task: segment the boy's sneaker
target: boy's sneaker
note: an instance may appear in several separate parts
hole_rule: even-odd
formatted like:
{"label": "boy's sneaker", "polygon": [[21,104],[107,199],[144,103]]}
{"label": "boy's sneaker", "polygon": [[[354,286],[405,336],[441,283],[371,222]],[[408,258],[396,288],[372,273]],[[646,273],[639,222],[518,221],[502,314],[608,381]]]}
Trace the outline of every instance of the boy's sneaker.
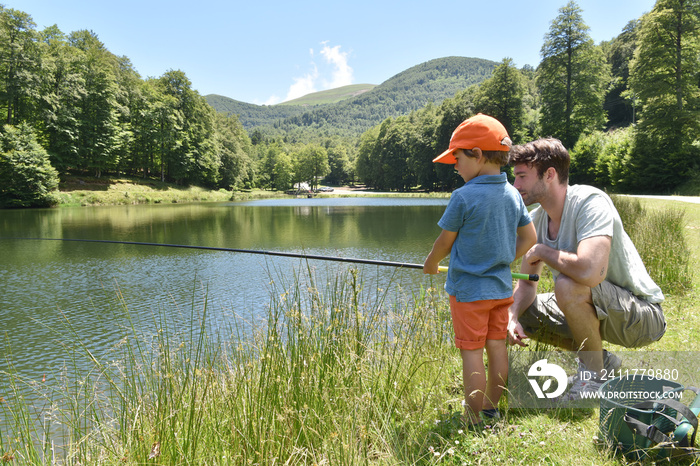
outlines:
{"label": "boy's sneaker", "polygon": [[480,412],[480,416],[483,422],[487,424],[492,425],[498,422],[501,418],[500,411],[496,408],[491,409],[485,409]]}

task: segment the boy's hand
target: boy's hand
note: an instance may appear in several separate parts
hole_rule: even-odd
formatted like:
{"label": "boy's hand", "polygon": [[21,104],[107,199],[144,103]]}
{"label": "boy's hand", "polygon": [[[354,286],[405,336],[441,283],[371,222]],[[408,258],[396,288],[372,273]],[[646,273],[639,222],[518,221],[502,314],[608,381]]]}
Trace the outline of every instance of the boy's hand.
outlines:
{"label": "boy's hand", "polygon": [[430,263],[432,262],[426,259],[425,264],[424,262],[423,270],[424,274],[438,274],[439,272],[439,268],[437,263]]}
{"label": "boy's hand", "polygon": [[424,263],[423,270],[425,274],[435,274],[439,273],[439,262],[450,254],[453,244],[457,236],[457,232],[453,232],[446,230],[442,230],[441,234],[439,235],[434,244]]}

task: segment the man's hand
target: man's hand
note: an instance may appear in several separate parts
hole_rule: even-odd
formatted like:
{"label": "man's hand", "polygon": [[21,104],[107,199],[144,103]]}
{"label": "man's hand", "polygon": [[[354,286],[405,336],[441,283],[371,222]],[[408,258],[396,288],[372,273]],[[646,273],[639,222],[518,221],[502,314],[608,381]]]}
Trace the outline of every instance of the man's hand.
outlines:
{"label": "man's hand", "polygon": [[546,264],[551,268],[567,276],[582,285],[593,288],[602,282],[606,277],[611,244],[611,238],[607,236],[595,236],[579,241],[576,253],[557,250],[543,244],[539,243],[532,247],[523,257],[523,270],[527,267],[540,267]]}
{"label": "man's hand", "polygon": [[516,317],[509,313],[508,331],[508,342],[511,346],[516,344],[522,347],[527,347],[528,345],[522,341],[528,338],[526,335],[522,326]]}
{"label": "man's hand", "polygon": [[539,253],[542,247],[547,247],[538,242],[524,254],[522,262],[534,268],[539,268],[544,265],[543,260]]}

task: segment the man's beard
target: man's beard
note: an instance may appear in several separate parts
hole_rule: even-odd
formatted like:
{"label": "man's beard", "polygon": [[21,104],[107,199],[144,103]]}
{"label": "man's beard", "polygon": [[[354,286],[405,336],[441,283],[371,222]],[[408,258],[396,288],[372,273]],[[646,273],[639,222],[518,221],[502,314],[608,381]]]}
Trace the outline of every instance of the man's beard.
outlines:
{"label": "man's beard", "polygon": [[528,206],[539,202],[544,196],[546,192],[546,187],[543,181],[540,178],[524,196],[521,191],[521,195],[523,198],[524,203]]}

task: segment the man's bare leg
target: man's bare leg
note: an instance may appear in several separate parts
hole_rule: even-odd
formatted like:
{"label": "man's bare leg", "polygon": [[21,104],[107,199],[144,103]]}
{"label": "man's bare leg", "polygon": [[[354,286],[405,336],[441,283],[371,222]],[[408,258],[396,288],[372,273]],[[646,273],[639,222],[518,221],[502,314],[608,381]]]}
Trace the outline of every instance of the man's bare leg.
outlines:
{"label": "man's bare leg", "polygon": [[601,337],[600,332],[600,324],[592,299],[591,289],[576,282],[563,274],[560,274],[555,283],[555,294],[558,306],[564,315],[566,319],[573,336],[574,349],[583,351],[580,356],[587,369],[599,373],[604,369]]}

